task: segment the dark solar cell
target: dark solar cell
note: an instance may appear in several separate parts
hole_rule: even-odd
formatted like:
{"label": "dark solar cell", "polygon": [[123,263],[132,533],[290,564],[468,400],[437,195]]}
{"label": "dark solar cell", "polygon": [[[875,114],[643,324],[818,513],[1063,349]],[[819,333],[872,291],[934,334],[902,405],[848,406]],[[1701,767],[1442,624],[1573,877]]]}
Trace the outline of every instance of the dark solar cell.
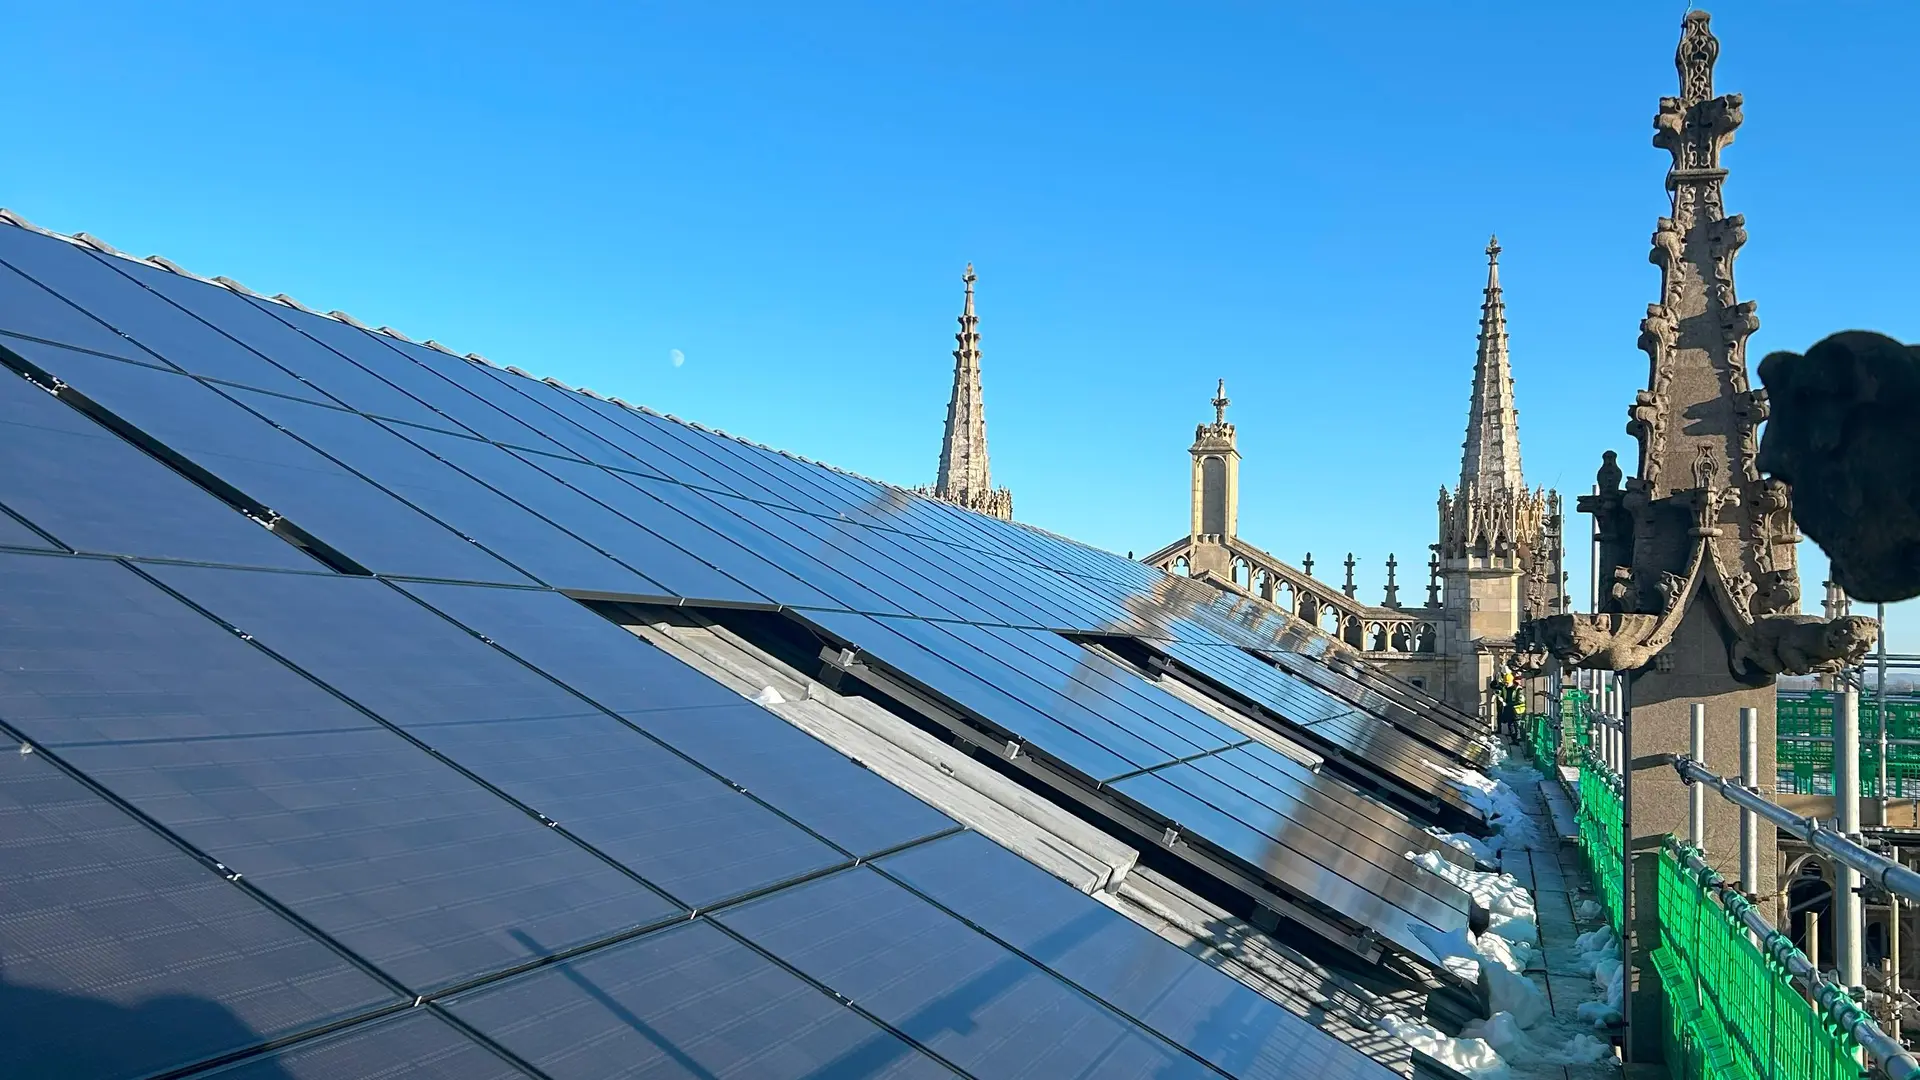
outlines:
{"label": "dark solar cell", "polygon": [[312,314],[281,304],[250,297],[248,301],[266,313],[327,346],[487,439],[512,445],[564,455],[568,453],[562,446],[427,368],[417,364],[388,344],[394,339],[369,332],[336,319]]}
{"label": "dark solar cell", "polygon": [[632,721],[855,855],[863,857],[957,827],[953,820],[756,705],[747,703],[725,708],[660,710],[635,715]]}
{"label": "dark solar cell", "polygon": [[256,887],[416,992],[428,992],[680,915],[676,906],[392,732],[382,728],[341,732],[102,744],[62,748],[61,754],[111,791],[253,883]]}
{"label": "dark solar cell", "polygon": [[[38,367],[72,386],[73,390],[198,469],[285,518],[374,572],[463,580],[531,583],[527,578],[460,537],[192,378],[52,346],[20,344],[17,350]],[[285,399],[273,399],[293,408],[317,409]]]}
{"label": "dark solar cell", "polygon": [[[1376,867],[1355,874],[1366,879],[1364,885],[1315,861],[1267,833],[1249,825],[1171,782],[1193,767],[1182,765],[1120,781],[1112,786],[1152,814],[1189,834],[1192,841],[1204,841],[1296,894],[1310,898],[1345,917],[1372,928],[1413,955],[1431,958],[1427,948],[1407,928],[1414,922],[1427,922],[1445,933],[1467,926],[1466,914],[1423,896],[1408,898],[1411,887],[1396,883],[1381,884],[1385,872]],[[1422,908],[1418,915],[1399,905],[1399,899]],[[1279,830],[1288,842],[1296,838],[1295,831]],[[1386,899],[1377,890],[1395,892],[1396,899]]]}
{"label": "dark solar cell", "polygon": [[712,1080],[717,1077],[749,1077],[773,1080],[952,1077],[953,1073],[896,1036],[701,920],[578,957],[451,1000],[446,1006],[456,1016],[557,1080],[595,1080],[614,1076],[669,1080]]}
{"label": "dark solar cell", "polygon": [[397,994],[48,762],[44,753],[22,754],[9,747],[0,756],[0,1039],[0,1077],[73,1080],[145,1076],[215,1058],[394,1003]]}
{"label": "dark solar cell", "polygon": [[[0,547],[25,548],[37,550],[60,550],[9,513],[0,510]],[[0,438],[4,438],[6,434],[4,426],[0,424]],[[0,487],[0,495],[9,494]]]}
{"label": "dark solar cell", "polygon": [[[859,868],[785,890],[718,914],[717,920],[967,1072],[977,1076],[1048,1078],[1146,1078],[1205,1077],[1217,1074],[1055,976],[867,868]],[[1098,931],[1097,921],[1075,922],[1037,947],[1043,954],[1061,951]]]}
{"label": "dark solar cell", "polygon": [[136,739],[192,739],[217,735],[332,730],[369,726],[373,723],[123,566],[112,561],[8,553],[0,558],[0,716],[35,740],[53,744]]}
{"label": "dark solar cell", "polygon": [[1131,773],[1142,767],[1059,722],[1037,707],[1018,699],[999,686],[975,675],[966,664],[931,651],[897,633],[893,626],[863,615],[818,611],[797,612],[805,620],[857,649],[869,652],[877,662],[946,699],[999,732],[1032,746],[1096,784],[1112,777]]}
{"label": "dark solar cell", "polygon": [[[359,414],[236,389],[232,393],[251,408],[397,496],[475,541],[524,572],[555,586],[638,595],[660,595],[661,587],[615,562],[492,489],[449,466],[370,419]],[[506,452],[486,444],[475,444],[504,457]]]}
{"label": "dark solar cell", "polygon": [[1166,1038],[1235,1077],[1284,1079],[1299,1078],[1388,1077],[1390,1071],[1120,913],[1095,902],[977,833],[969,832],[938,840],[880,860],[875,866]]}
{"label": "dark solar cell", "polygon": [[[364,412],[450,430],[463,430],[459,425],[352,362],[294,330],[230,290],[175,273],[124,260],[111,260],[108,264],[213,326],[337,401]],[[191,371],[208,375],[193,366],[192,358],[169,358]],[[234,378],[243,385],[260,385],[254,380]],[[301,396],[324,400],[309,393]]]}
{"label": "dark solar cell", "polygon": [[555,414],[550,422],[570,432],[567,443],[588,459],[605,466],[663,479],[666,474],[646,464],[646,458],[653,453],[653,449],[624,428],[595,409],[591,399],[542,382],[512,376],[508,373],[498,373],[498,377],[512,380],[512,385]]}
{"label": "dark solar cell", "polygon": [[539,670],[582,693],[607,710],[629,716],[655,709],[740,705],[742,699],[731,690],[697,672],[586,607],[552,591],[404,582],[401,587]]}
{"label": "dark solar cell", "polygon": [[704,493],[686,485],[634,477],[630,482],[671,507],[683,517],[728,538],[785,574],[771,579],[775,584],[761,590],[782,604],[818,607],[850,607],[868,611],[897,612],[899,608],[872,590],[797,549],[792,542],[757,525],[742,514],[754,514],[757,504],[716,494]]}
{"label": "dark solar cell", "polygon": [[[313,676],[413,735],[425,744],[689,905],[704,906],[844,862],[845,857],[768,809],[382,582],[369,579],[257,573],[204,567],[161,567],[161,580]],[[682,667],[686,680],[702,678]]]}
{"label": "dark solar cell", "polygon": [[553,593],[408,583],[404,587],[490,640],[611,711],[616,712],[851,853],[864,856],[956,827],[950,819],[790,724],[695,671],[582,606]]}
{"label": "dark solar cell", "polygon": [[[688,561],[680,551],[663,558],[667,544],[541,469],[548,465],[579,470],[596,468],[591,465],[525,452],[525,458],[496,444],[395,425],[394,430],[412,442],[629,567],[642,572],[662,567],[674,571]],[[697,596],[684,590],[693,587],[711,587],[712,572],[699,572],[680,582],[655,579],[654,591]],[[729,596],[738,596],[745,591],[733,585]]]}
{"label": "dark solar cell", "polygon": [[243,1061],[224,1068],[192,1074],[192,1080],[365,1080],[531,1080],[530,1075],[463,1033],[431,1009],[412,1009],[393,1017],[377,1020]]}
{"label": "dark solar cell", "polygon": [[[619,532],[619,523],[608,523],[610,545],[615,535],[623,536],[616,550],[648,576],[688,598],[771,607],[774,601],[742,583],[742,575],[769,579],[775,572],[724,539],[687,520],[603,467],[541,455],[528,455],[525,459],[641,529],[631,536]],[[726,559],[730,565],[725,572],[715,568],[714,559]],[[739,565],[744,559],[752,564],[744,569]],[[596,528],[583,523],[582,529]]]}
{"label": "dark solar cell", "polygon": [[16,228],[0,228],[0,258],[151,352],[184,370],[285,394],[315,396],[311,388],[107,264],[128,260],[96,255],[73,244]]}
{"label": "dark solar cell", "polygon": [[[77,551],[315,570],[322,565],[60,400],[22,378],[0,370],[0,502]],[[4,543],[9,520],[0,522],[0,543]]]}
{"label": "dark solar cell", "polygon": [[[59,342],[77,347],[148,362],[157,362],[153,356],[27,277],[4,265],[0,265],[0,330],[8,334]],[[0,223],[0,230],[12,228]]]}

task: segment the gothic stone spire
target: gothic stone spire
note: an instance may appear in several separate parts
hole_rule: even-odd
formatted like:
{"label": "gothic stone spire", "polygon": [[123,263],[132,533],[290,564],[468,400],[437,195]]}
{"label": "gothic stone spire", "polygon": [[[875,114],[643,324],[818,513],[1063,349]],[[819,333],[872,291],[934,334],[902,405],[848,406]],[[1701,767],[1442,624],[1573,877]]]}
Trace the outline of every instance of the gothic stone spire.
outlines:
{"label": "gothic stone spire", "polygon": [[1494,236],[1487,247],[1488,276],[1484,294],[1459,491],[1483,495],[1506,489],[1524,489],[1503,296],[1499,276],[1498,256],[1502,250]]}
{"label": "gothic stone spire", "polygon": [[1717,528],[1711,554],[1739,620],[1799,609],[1794,545],[1798,538],[1785,486],[1763,479],[1757,469],[1757,429],[1766,412],[1765,392],[1750,389],[1745,360],[1746,341],[1759,325],[1754,302],[1736,299],[1733,261],[1747,237],[1743,217],[1724,212],[1722,155],[1743,120],[1741,95],[1714,96],[1714,65],[1720,48],[1704,11],[1687,13],[1675,59],[1681,94],[1661,99],[1652,142],[1672,155],[1666,180],[1672,215],[1658,219],[1649,258],[1661,271],[1660,299],[1647,307],[1638,344],[1649,356],[1649,381],[1630,408],[1627,430],[1639,443],[1639,468],[1608,517],[1630,516],[1639,526],[1616,525],[1619,535],[1637,534],[1637,542],[1604,552],[1632,569],[1619,579],[1624,609],[1660,613],[1668,606],[1658,587],[1671,575],[1685,575],[1693,537],[1675,530],[1651,528],[1661,512],[1655,504],[1680,496],[1707,514],[1699,528]]}
{"label": "gothic stone spire", "polygon": [[991,484],[981,374],[981,355],[974,294],[975,273],[970,262],[962,278],[965,289],[963,311],[959,317],[953,381],[938,471],[932,493],[936,498],[1005,519],[1011,519],[1011,495],[1004,489],[994,489]]}

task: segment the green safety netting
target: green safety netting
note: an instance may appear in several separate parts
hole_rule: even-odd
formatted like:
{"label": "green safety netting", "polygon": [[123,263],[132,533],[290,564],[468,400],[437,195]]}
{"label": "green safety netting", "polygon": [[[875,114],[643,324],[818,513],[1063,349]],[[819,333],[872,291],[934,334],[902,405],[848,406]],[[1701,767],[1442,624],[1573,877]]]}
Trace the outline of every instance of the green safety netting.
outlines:
{"label": "green safety netting", "polygon": [[[1781,692],[1777,698],[1777,741],[1780,792],[1832,795],[1834,693],[1817,690],[1804,692]],[[1886,701],[1888,794],[1895,797],[1920,797],[1920,699],[1889,696]],[[1879,798],[1880,755],[1878,741],[1880,719],[1875,697],[1870,693],[1861,695],[1859,710],[1861,733],[1861,784],[1863,797]]]}
{"label": "green safety netting", "polygon": [[1795,950],[1778,931],[1759,943],[1740,918],[1743,899],[1723,900],[1715,875],[1690,868],[1682,861],[1689,849],[1670,837],[1661,853],[1658,888],[1660,943],[1654,955],[1666,1002],[1666,1058],[1671,1075],[1684,1080],[1858,1080],[1866,1074],[1851,1038],[1835,1025],[1794,986],[1781,962]]}

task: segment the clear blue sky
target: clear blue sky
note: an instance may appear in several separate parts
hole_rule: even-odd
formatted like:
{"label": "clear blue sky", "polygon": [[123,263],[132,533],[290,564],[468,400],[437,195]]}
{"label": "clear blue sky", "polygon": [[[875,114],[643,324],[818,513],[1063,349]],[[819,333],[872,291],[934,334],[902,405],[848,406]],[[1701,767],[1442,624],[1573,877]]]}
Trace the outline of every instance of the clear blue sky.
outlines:
{"label": "clear blue sky", "polygon": [[[1227,378],[1244,457],[1241,533],[1290,559],[1312,549],[1326,576],[1353,549],[1366,597],[1377,598],[1386,553],[1401,554],[1406,597],[1419,598],[1437,488],[1456,479],[1488,232],[1500,233],[1528,479],[1573,493],[1588,488],[1602,448],[1629,450],[1624,409],[1647,376],[1635,326],[1658,287],[1646,240],[1664,205],[1665,154],[1648,143],[1658,97],[1671,93],[1681,3],[981,3],[188,5],[48,4],[13,9],[0,88],[9,127],[0,202],[36,221],[446,343],[906,485],[931,479],[947,391],[962,264],[977,263],[993,463],[1024,520],[1122,552],[1156,549],[1187,526],[1187,445],[1219,375]],[[1752,358],[1858,326],[1920,340],[1911,54],[1920,9],[1906,3],[1734,3],[1712,9],[1723,44],[1719,89],[1745,93],[1747,121],[1730,153],[1729,208],[1747,215],[1751,239],[1738,264],[1741,295],[1760,304]],[[1893,648],[1920,652],[1920,611],[1895,617]],[[1817,603],[1825,562],[1809,543],[1802,559],[1808,603]],[[1575,576],[1584,591],[1585,544],[1574,543]]]}

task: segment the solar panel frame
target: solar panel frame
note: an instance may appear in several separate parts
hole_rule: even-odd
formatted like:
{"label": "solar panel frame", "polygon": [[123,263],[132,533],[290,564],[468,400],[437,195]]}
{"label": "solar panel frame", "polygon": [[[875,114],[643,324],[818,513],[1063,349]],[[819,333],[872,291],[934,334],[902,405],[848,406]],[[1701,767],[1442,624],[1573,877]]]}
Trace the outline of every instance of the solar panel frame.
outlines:
{"label": "solar panel frame", "polygon": [[566,448],[438,373],[415,362],[388,344],[394,340],[332,318],[254,296],[245,299],[258,309],[399,388],[470,431],[495,442],[569,457]]}
{"label": "solar panel frame", "polygon": [[702,908],[851,862],[851,858],[794,823],[384,581],[272,574],[209,567],[155,567],[152,575],[197,605],[552,826],[626,869],[685,908]]}
{"label": "solar panel frame", "polygon": [[848,999],[968,1074],[997,1076],[1098,1077],[1119,1080],[1216,1076],[1210,1068],[1106,1005],[869,868],[858,867],[719,912],[714,919],[809,978]]}
{"label": "solar panel frame", "polygon": [[[1087,908],[1080,893],[976,833],[965,833],[877,860],[874,868],[1230,1076],[1250,1080],[1278,1080],[1309,1075],[1328,1080],[1389,1075],[1391,1071],[1210,965],[1196,964],[1186,951],[1109,907]],[[1063,948],[1043,947],[1083,919],[1097,922],[1098,931]]]}
{"label": "solar panel frame", "polygon": [[448,1021],[436,1007],[418,1008],[297,1043],[218,1068],[192,1073],[186,1080],[337,1080],[344,1077],[391,1080],[404,1076],[414,1080],[540,1080],[534,1075]]}
{"label": "solar panel frame", "polygon": [[190,362],[197,373],[224,382],[255,386],[274,393],[327,400],[310,385],[298,379],[124,274],[118,272],[99,256],[76,245],[22,229],[0,229],[0,258],[145,350],[146,355],[129,358],[162,363],[183,371]]}
{"label": "solar panel frame", "polygon": [[226,501],[265,519],[281,518],[367,570],[406,576],[531,584],[531,579],[390,494],[197,379],[149,366],[45,344],[15,342],[7,346],[17,369],[23,367],[38,380],[56,378],[65,385],[59,394],[120,435],[156,455]]}
{"label": "solar panel frame", "polygon": [[[534,579],[554,586],[642,596],[666,595],[664,587],[612,559],[565,530],[396,433],[395,429],[355,412],[236,389],[229,392],[240,403],[436,521]],[[469,440],[476,448],[485,447],[514,464],[522,464],[490,444]],[[432,436],[423,430],[417,437],[424,442]]]}
{"label": "solar panel frame", "polygon": [[[322,565],[42,388],[9,372],[0,371],[0,503],[38,530],[79,552],[151,558],[225,562],[290,569],[320,570]],[[52,547],[0,513],[0,544],[22,547]]]}
{"label": "solar panel frame", "polygon": [[443,1002],[448,1011],[557,1080],[593,1080],[614,1074],[695,1080],[720,1076],[750,1076],[776,1080],[847,1076],[898,1078],[902,1080],[956,1076],[955,1072],[892,1032],[749,947],[703,918],[553,964]]}

